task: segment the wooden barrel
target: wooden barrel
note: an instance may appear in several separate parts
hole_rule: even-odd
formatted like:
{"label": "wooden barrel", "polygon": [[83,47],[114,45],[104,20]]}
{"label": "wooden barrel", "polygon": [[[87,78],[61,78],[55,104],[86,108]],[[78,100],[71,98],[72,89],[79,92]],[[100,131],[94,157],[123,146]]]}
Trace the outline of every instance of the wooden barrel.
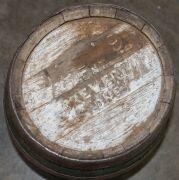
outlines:
{"label": "wooden barrel", "polygon": [[10,68],[7,80],[4,101],[8,127],[13,143],[26,162],[43,174],[58,178],[73,179],[108,179],[129,172],[141,162],[159,143],[166,126],[174,97],[174,76],[172,62],[166,47],[156,30],[143,19],[132,12],[117,6],[96,4],[72,7],[61,11],[44,22],[31,34],[23,45],[18,50]]}

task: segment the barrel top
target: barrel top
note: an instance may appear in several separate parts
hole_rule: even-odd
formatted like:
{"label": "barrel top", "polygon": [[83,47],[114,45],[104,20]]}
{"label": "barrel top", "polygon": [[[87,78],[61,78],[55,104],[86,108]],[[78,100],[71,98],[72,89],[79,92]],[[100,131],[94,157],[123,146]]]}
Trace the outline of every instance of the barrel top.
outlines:
{"label": "barrel top", "polygon": [[66,157],[76,159],[102,159],[119,155],[132,148],[138,145],[147,138],[159,127],[166,115],[170,104],[172,100],[174,83],[173,69],[170,57],[164,44],[160,37],[153,27],[144,20],[135,14],[125,9],[109,5],[85,5],[66,9],[58,13],[43,23],[31,34],[16,56],[11,74],[11,89],[13,102],[20,120],[23,126],[27,131],[38,143],[57,154]]}

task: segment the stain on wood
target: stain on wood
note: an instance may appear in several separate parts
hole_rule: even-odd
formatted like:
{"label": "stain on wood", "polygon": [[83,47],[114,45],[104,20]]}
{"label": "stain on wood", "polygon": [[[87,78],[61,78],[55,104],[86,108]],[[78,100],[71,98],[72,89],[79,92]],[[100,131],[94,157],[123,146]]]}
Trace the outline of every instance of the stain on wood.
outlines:
{"label": "stain on wood", "polygon": [[[135,129],[141,123],[146,121],[148,116],[154,111],[160,94],[162,69],[159,58],[154,48],[146,37],[139,31],[130,25],[118,20],[108,20],[105,18],[87,18],[67,23],[61,26],[42,40],[31,54],[26,64],[24,73],[23,94],[26,108],[33,122],[47,139],[62,146],[83,151],[108,149],[119,144],[123,144],[125,140]],[[102,28],[105,23],[107,28]],[[87,27],[88,31],[82,31]]]}

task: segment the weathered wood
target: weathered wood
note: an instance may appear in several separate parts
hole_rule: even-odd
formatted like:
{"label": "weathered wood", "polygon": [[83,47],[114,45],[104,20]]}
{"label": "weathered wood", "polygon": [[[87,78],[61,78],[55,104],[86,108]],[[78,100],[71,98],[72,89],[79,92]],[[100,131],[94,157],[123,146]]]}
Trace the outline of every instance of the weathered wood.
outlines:
{"label": "weathered wood", "polygon": [[163,125],[162,121],[166,121],[170,107],[171,106],[167,103],[161,103],[157,109],[156,110],[155,116],[154,116],[155,118],[150,122],[148,128],[149,126],[149,129],[150,133],[154,132],[157,128]]}
{"label": "weathered wood", "polygon": [[171,103],[173,99],[174,94],[173,89],[174,85],[175,87],[174,77],[172,76],[165,76],[165,78],[163,86],[163,93],[161,95],[161,101],[167,103]]}
{"label": "weathered wood", "polygon": [[[103,150],[117,145],[124,142],[130,131],[134,131],[135,125],[139,125],[154,110],[160,92],[161,72],[160,62],[154,48],[148,44],[147,39],[141,33],[136,31],[133,27],[124,23],[114,21],[117,25],[105,33],[101,26],[106,20],[95,18],[93,21],[86,19],[65,24],[58,29],[51,35],[46,36],[32,53],[25,68],[24,74],[23,93],[26,108],[32,120],[46,138],[62,146],[66,146],[71,149],[77,149],[83,151]],[[87,27],[88,31],[82,34],[77,28],[83,29]],[[91,42],[87,37],[93,38],[94,33],[97,40]],[[127,46],[121,44],[126,37]],[[59,36],[64,39],[60,39],[58,44],[56,40]],[[95,21],[98,28],[95,33]],[[138,41],[138,46],[134,44]],[[130,120],[132,114],[133,121]],[[48,52],[48,58],[45,57]],[[76,48],[73,49],[74,43]],[[125,35],[128,34],[128,39]],[[51,51],[54,54],[50,55]],[[149,98],[153,95],[152,99]],[[157,82],[155,86],[154,82]],[[123,56],[123,58],[118,57]]]}
{"label": "weathered wood", "polygon": [[107,6],[100,5],[96,5],[92,6],[91,4],[90,9],[90,16],[95,16],[99,17],[101,16],[115,18],[115,17],[117,10],[115,7]]}
{"label": "weathered wood", "polygon": [[156,48],[158,48],[162,46],[163,44],[163,42],[160,36],[156,30],[151,26],[149,24],[145,24],[145,25],[142,30],[154,44]]}
{"label": "weathered wood", "polygon": [[126,9],[118,9],[117,11],[116,18],[120,18],[119,19],[124,21],[133,25],[139,29],[142,29],[145,24],[145,21],[141,18],[136,15],[137,14],[132,13]]}
{"label": "weathered wood", "polygon": [[89,17],[89,10],[88,6],[77,6],[77,7],[66,9],[62,12],[63,16],[65,21],[68,21],[82,18],[87,17]]}
{"label": "weathered wood", "polygon": [[167,76],[174,75],[174,70],[172,60],[170,55],[165,45],[161,46],[158,50],[158,51],[161,61],[164,71],[163,69],[164,76],[165,75]]}
{"label": "weathered wood", "polygon": [[[82,176],[86,178],[90,172],[93,178],[111,177],[133,167],[150,149],[153,144],[157,144],[156,138],[163,132],[171,109],[174,96],[174,81],[172,61],[166,48],[157,32],[146,22],[138,16],[125,9],[115,6],[98,4],[79,6],[66,9],[58,13],[43,23],[32,33],[18,52],[11,66],[7,83],[7,97],[5,102],[7,119],[11,135],[19,151],[33,164],[37,164],[47,173],[60,177],[73,177],[77,175],[78,170],[86,170]],[[108,167],[108,174],[100,170]]]}

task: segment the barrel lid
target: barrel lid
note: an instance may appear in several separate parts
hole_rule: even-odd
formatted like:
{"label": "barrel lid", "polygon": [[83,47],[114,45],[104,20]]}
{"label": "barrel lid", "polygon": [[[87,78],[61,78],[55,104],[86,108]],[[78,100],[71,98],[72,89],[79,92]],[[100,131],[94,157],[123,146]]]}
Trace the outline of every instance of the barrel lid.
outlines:
{"label": "barrel lid", "polygon": [[34,140],[38,147],[42,147],[59,157],[64,157],[81,160],[100,160],[114,157],[129,151],[143,142],[161,125],[167,114],[173,96],[174,80],[172,63],[166,47],[155,29],[144,20],[135,14],[125,9],[119,7],[108,5],[87,5],[69,8],[58,13],[40,25],[30,36],[18,52],[12,66],[10,74],[10,94],[16,115],[19,121],[18,122],[25,133]]}

